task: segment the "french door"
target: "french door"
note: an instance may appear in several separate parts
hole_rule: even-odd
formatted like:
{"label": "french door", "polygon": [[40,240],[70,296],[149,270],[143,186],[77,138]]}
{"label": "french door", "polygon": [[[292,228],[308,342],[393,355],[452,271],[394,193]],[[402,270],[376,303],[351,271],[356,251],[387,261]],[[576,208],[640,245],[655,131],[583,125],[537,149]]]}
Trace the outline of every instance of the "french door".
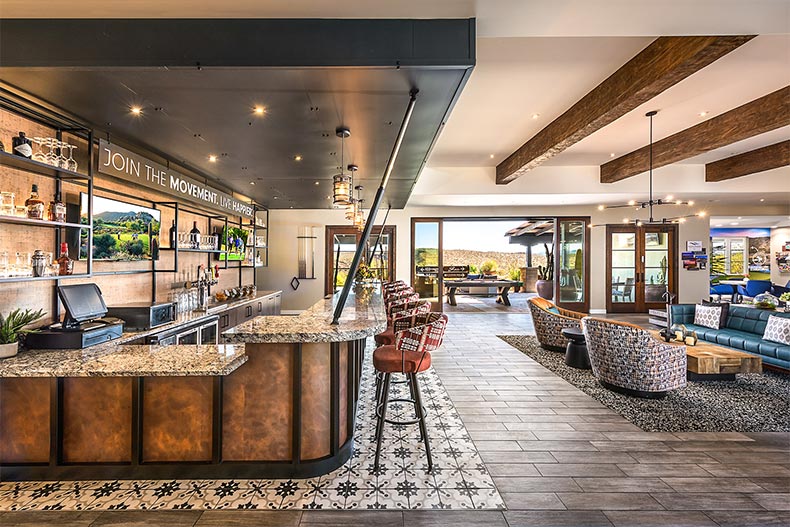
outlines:
{"label": "french door", "polygon": [[607,229],[607,271],[606,275],[607,311],[611,313],[635,313],[646,312],[650,309],[664,309],[666,300],[665,293],[677,294],[677,225],[621,226],[609,225]]}
{"label": "french door", "polygon": [[[361,240],[361,234],[354,226],[326,226],[326,251],[325,294],[331,294],[340,289],[348,278],[349,271],[357,246]],[[363,253],[363,260],[366,264],[372,254],[373,258],[369,267],[377,279],[384,281],[390,281],[395,275],[396,226],[385,226],[382,232],[381,226],[374,226]]]}

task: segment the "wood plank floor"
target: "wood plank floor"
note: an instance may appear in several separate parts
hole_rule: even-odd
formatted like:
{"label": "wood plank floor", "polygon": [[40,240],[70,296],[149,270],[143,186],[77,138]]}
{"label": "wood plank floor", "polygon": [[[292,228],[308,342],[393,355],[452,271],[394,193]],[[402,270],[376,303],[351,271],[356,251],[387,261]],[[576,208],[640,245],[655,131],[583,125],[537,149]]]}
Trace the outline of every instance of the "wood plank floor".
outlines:
{"label": "wood plank floor", "polygon": [[683,526],[790,526],[790,433],[741,434],[737,433],[646,433],[497,338],[497,334],[533,333],[528,314],[452,314],[443,350],[435,353],[433,363],[507,504],[508,511],[141,511],[1,513],[0,525],[119,526],[223,526],[227,525],[262,526],[483,526],[487,527],[558,526],[604,526],[608,527]]}

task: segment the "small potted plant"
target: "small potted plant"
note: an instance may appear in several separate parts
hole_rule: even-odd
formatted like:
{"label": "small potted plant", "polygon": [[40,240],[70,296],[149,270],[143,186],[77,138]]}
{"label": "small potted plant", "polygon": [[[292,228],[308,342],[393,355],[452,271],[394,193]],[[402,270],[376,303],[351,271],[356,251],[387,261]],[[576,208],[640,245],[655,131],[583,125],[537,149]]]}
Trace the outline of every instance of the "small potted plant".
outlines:
{"label": "small potted plant", "polygon": [[21,329],[26,326],[42,318],[45,314],[43,310],[33,311],[28,309],[24,310],[17,309],[12,311],[6,316],[0,315],[0,358],[8,358],[16,355],[18,351],[19,341],[19,334],[34,331]]}
{"label": "small potted plant", "polygon": [[546,255],[546,260],[547,264],[544,266],[538,265],[538,279],[536,282],[536,289],[539,296],[545,299],[549,300],[553,299],[554,293],[554,284],[553,280],[554,276],[554,256],[553,251],[550,250],[548,244],[543,243]]}
{"label": "small potted plant", "polygon": [[786,312],[790,312],[790,292],[786,292],[781,294],[779,298],[784,304],[784,308]]}
{"label": "small potted plant", "polygon": [[485,276],[491,276],[496,275],[498,269],[498,265],[495,261],[491,260],[486,260],[480,267],[480,272]]}

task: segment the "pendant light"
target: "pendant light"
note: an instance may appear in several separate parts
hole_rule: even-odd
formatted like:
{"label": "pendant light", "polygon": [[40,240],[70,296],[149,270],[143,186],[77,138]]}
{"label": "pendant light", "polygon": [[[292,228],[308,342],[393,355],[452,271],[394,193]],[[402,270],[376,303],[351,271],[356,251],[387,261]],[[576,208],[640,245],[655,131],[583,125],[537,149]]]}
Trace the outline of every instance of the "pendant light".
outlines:
{"label": "pendant light", "polygon": [[344,139],[350,136],[350,129],[343,127],[336,128],[336,135],[341,138],[341,173],[333,177],[333,205],[337,207],[348,206],[351,202],[352,198],[351,194],[352,184],[350,176],[345,175],[344,170]]}
{"label": "pendant light", "polygon": [[645,116],[649,118],[649,193],[647,201],[630,200],[627,204],[606,206],[604,205],[599,205],[598,210],[604,210],[617,208],[632,207],[638,212],[646,208],[648,212],[648,219],[644,220],[640,219],[632,219],[627,217],[623,219],[623,223],[641,226],[645,224],[663,224],[684,223],[686,218],[695,217],[703,217],[707,214],[703,211],[693,214],[682,215],[657,219],[653,215],[653,207],[663,205],[686,206],[693,206],[695,201],[676,200],[671,194],[663,198],[654,199],[653,194],[653,117],[659,112],[655,110],[646,113]]}
{"label": "pendant light", "polygon": [[[355,219],[358,205],[352,194],[348,204],[345,207],[345,219],[353,222]],[[351,183],[353,186],[354,175],[358,169],[358,165],[350,164],[347,167],[351,174]]]}
{"label": "pendant light", "polygon": [[362,208],[364,201],[361,197],[361,193],[364,186],[358,185],[353,188],[357,191],[357,197],[355,201],[356,208],[355,213],[353,220],[353,224],[359,231],[363,230],[365,222],[364,215]]}

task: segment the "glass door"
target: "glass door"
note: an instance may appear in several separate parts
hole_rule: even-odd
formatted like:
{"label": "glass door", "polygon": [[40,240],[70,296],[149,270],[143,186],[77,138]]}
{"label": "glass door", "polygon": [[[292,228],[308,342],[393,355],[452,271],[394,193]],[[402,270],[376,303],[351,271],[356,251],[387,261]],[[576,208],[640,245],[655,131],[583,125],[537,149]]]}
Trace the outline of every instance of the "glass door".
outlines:
{"label": "glass door", "polygon": [[588,294],[589,284],[588,256],[589,252],[588,222],[587,218],[562,218],[557,220],[557,253],[554,257],[558,264],[559,294],[554,296],[559,299],[557,304],[567,309],[582,312],[589,312],[589,306]]}
{"label": "glass door", "polygon": [[607,305],[607,311],[615,313],[622,312],[637,312],[636,286],[637,274],[637,240],[636,227],[620,227],[608,226],[607,231],[607,289],[608,294]]}
{"label": "glass door", "polygon": [[639,311],[643,311],[651,309],[664,309],[666,302],[665,293],[669,290],[673,292],[674,275],[676,266],[671,263],[675,261],[674,252],[674,228],[670,226],[644,226],[640,235],[643,243],[643,255],[641,259],[643,264],[640,285],[642,292],[640,296],[642,301]]}
{"label": "glass door", "polygon": [[677,229],[675,225],[638,226],[607,226],[607,311],[614,313],[633,313],[646,312],[650,309],[664,309],[666,301],[665,293],[669,291],[676,295],[677,268],[676,237]]}
{"label": "glass door", "polygon": [[[341,289],[348,278],[349,272],[358,244],[361,240],[361,234],[354,226],[326,226],[326,251],[325,294],[333,294]],[[395,226],[385,226],[382,232],[381,226],[374,226],[363,254],[365,264],[372,254],[373,258],[370,267],[377,279],[385,281],[390,280],[395,274]]]}
{"label": "glass door", "polygon": [[442,311],[443,286],[442,267],[442,219],[424,219],[412,218],[412,250],[411,283],[416,292],[423,298],[432,301],[432,311]]}

